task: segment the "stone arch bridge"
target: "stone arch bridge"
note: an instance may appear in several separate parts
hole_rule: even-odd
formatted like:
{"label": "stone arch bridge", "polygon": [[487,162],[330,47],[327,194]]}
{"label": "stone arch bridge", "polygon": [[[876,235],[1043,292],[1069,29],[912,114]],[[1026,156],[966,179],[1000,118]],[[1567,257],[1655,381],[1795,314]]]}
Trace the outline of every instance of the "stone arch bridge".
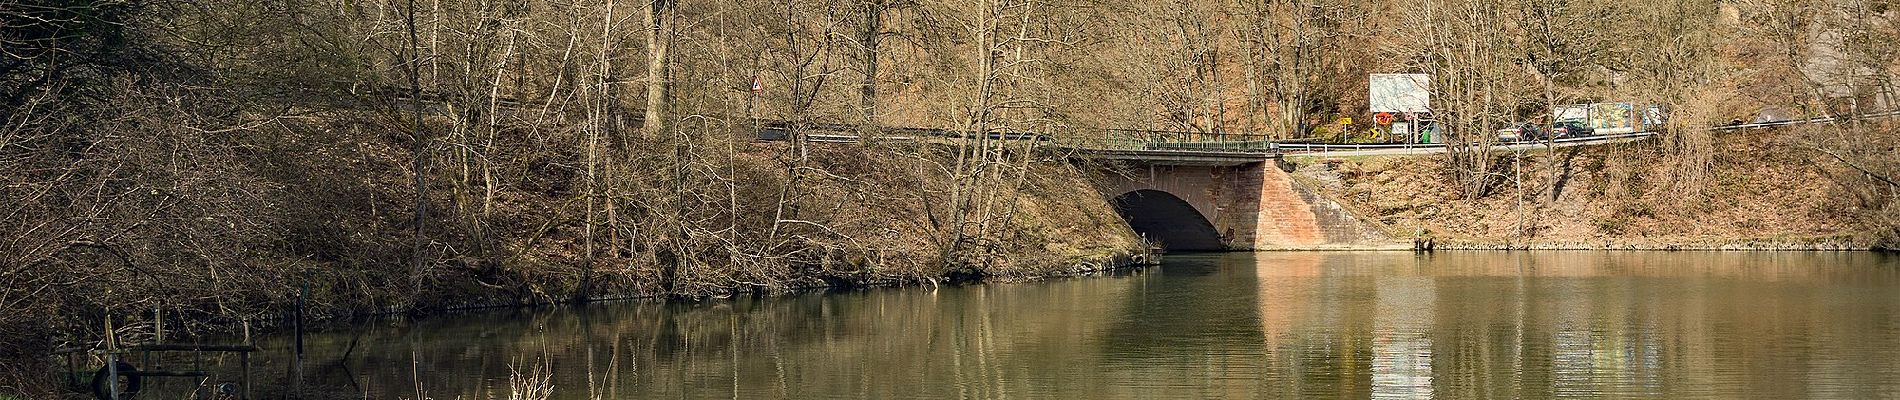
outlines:
{"label": "stone arch bridge", "polygon": [[[928,128],[881,128],[883,139],[927,142],[961,138],[986,138],[992,140],[1028,140],[1049,142],[1049,148],[1074,157],[1122,161],[1134,167],[1131,174],[1115,176],[1097,185],[1133,230],[1169,251],[1345,249],[1410,249],[1410,243],[1397,241],[1356,217],[1341,206],[1292,179],[1292,174],[1282,169],[1281,145],[1262,135],[1107,129],[1091,133],[1067,132],[1059,137],[1029,132],[996,132],[980,133]],[[854,142],[860,140],[854,125],[816,125],[809,128],[834,134],[803,134],[809,140],[816,142]],[[789,125],[777,124],[760,129],[760,139],[783,140],[791,136]]]}
{"label": "stone arch bridge", "polygon": [[1272,151],[1080,148],[1081,152],[1095,158],[1120,160],[1131,166],[1127,174],[1112,175],[1097,186],[1136,232],[1170,251],[1349,249],[1409,249],[1409,243],[1398,241],[1357,217],[1333,201],[1293,179],[1279,153]]}

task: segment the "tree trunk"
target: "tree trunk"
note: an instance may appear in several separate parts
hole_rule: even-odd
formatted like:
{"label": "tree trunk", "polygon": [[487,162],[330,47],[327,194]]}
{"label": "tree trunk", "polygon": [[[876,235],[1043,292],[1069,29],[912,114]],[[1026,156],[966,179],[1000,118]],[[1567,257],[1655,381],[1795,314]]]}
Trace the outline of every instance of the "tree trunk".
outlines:
{"label": "tree trunk", "polygon": [[412,294],[419,294],[421,290],[424,265],[425,239],[424,230],[427,210],[426,201],[426,178],[427,136],[424,132],[421,112],[420,63],[420,40],[416,22],[416,0],[409,0],[405,22],[410,43],[408,66],[408,72],[412,118],[412,148],[414,184],[416,193],[415,204],[411,281],[412,279]]}
{"label": "tree trunk", "polygon": [[860,64],[863,69],[863,77],[859,87],[860,103],[864,126],[862,134],[868,139],[875,132],[877,125],[877,96],[876,81],[879,69],[880,42],[879,38],[882,28],[882,16],[885,6],[882,1],[867,1],[864,5],[864,24],[861,28],[859,41],[862,48]]}
{"label": "tree trunk", "polygon": [[647,98],[643,121],[643,132],[646,140],[658,140],[667,130],[667,119],[671,117],[666,112],[668,87],[667,70],[670,59],[671,42],[668,37],[667,14],[672,0],[652,0],[644,15],[646,30],[647,53],[646,92]]}

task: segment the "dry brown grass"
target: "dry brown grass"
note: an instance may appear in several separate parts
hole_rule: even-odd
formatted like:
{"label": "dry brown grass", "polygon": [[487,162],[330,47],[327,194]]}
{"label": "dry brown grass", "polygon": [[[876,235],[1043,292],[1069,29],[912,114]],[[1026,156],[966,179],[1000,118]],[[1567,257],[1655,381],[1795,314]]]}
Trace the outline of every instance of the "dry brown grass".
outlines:
{"label": "dry brown grass", "polygon": [[[1336,175],[1340,178],[1322,188],[1370,217],[1400,229],[1426,228],[1446,239],[1486,243],[1548,244],[1555,243],[1632,245],[1650,247],[1730,241],[1801,241],[1851,239],[1868,247],[1880,241],[1868,234],[1882,229],[1854,200],[1847,189],[1856,182],[1838,179],[1841,169],[1813,152],[1800,150],[1803,138],[1790,130],[1718,133],[1706,178],[1699,191],[1683,191],[1668,154],[1650,142],[1577,149],[1524,152],[1522,164],[1511,154],[1497,154],[1506,178],[1498,180],[1491,195],[1469,201],[1456,197],[1441,177],[1442,161],[1429,157],[1389,157],[1322,161],[1331,168],[1302,167],[1302,175]],[[1523,168],[1523,185],[1516,183],[1513,165]],[[1560,180],[1554,186],[1547,178],[1553,176]]]}

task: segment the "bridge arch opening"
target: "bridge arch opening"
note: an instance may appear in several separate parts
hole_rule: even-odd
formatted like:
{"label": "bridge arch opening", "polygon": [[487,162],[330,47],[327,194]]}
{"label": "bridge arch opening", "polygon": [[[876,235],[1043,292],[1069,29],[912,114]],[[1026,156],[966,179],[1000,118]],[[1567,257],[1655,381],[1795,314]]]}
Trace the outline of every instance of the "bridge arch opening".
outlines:
{"label": "bridge arch opening", "polygon": [[1188,202],[1173,194],[1162,191],[1145,189],[1125,193],[1115,198],[1112,203],[1120,215],[1134,231],[1168,251],[1219,251],[1227,249],[1217,229]]}

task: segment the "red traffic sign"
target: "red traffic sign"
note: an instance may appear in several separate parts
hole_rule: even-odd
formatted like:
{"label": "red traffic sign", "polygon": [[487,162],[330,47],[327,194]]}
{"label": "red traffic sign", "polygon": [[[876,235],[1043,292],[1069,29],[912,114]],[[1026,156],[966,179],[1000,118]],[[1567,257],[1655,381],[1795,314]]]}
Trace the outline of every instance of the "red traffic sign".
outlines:
{"label": "red traffic sign", "polygon": [[1386,112],[1380,112],[1375,115],[1375,122],[1379,125],[1390,125],[1393,121],[1394,116],[1390,113]]}
{"label": "red traffic sign", "polygon": [[751,91],[756,94],[757,93],[764,93],[764,88],[761,80],[755,77],[752,83]]}

